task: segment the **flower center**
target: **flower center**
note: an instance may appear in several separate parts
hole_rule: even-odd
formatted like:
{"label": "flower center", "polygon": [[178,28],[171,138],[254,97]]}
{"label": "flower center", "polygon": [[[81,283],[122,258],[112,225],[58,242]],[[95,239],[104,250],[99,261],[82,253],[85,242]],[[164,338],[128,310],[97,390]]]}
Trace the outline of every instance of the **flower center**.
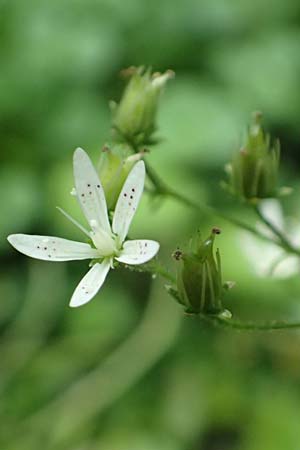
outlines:
{"label": "flower center", "polygon": [[104,257],[108,257],[108,256],[112,257],[116,256],[119,252],[116,241],[115,237],[111,234],[108,233],[101,228],[96,220],[91,220],[90,225],[92,230],[90,233],[91,238],[95,246],[99,252],[100,256]]}

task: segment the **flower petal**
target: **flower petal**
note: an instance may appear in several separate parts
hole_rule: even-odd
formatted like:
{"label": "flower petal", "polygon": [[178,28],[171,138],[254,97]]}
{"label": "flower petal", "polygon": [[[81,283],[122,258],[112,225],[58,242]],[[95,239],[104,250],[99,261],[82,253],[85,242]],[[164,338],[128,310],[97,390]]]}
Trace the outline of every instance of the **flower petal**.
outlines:
{"label": "flower petal", "polygon": [[89,224],[92,220],[97,222],[102,229],[109,233],[111,233],[107,210],[107,206],[104,191],[96,171],[90,159],[84,150],[80,148],[77,148],[74,153],[73,163],[74,171],[74,178],[77,196],[81,208]]}
{"label": "flower petal", "polygon": [[89,244],[78,242],[56,237],[20,234],[15,234],[8,236],[8,240],[11,245],[20,252],[31,257],[43,260],[52,261],[60,261],[77,260],[90,259],[99,257],[99,254],[97,250],[92,248]]}
{"label": "flower petal", "polygon": [[77,307],[82,305],[90,301],[97,293],[101,287],[104,282],[108,272],[110,268],[110,260],[106,259],[101,263],[96,263],[88,272],[79,283],[74,292],[71,299],[70,304],[71,307]]}
{"label": "flower petal", "polygon": [[121,243],[123,242],[128,232],[129,227],[141,197],[144,188],[145,174],[145,166],[143,161],[139,161],[134,166],[127,178],[124,184],[118,199],[113,219],[112,228],[114,233],[119,236]]}
{"label": "flower petal", "polygon": [[124,243],[123,249],[120,256],[115,258],[117,261],[127,264],[131,264],[135,265],[142,264],[148,261],[154,257],[157,253],[159,249],[159,243],[155,241],[149,240],[129,240]]}

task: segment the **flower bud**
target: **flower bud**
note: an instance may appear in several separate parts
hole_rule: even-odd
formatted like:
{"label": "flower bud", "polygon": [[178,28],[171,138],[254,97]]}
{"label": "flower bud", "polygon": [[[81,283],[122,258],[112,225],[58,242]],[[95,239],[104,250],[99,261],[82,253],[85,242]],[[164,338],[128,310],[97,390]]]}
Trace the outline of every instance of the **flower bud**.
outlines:
{"label": "flower bud", "polygon": [[156,73],[151,74],[150,68],[146,70],[142,67],[136,68],[133,67],[126,70],[126,74],[130,75],[130,79],[124,91],[123,95],[119,104],[112,103],[113,121],[113,127],[120,141],[124,141],[137,148],[138,146],[149,145],[153,142],[152,136],[156,128],[155,124],[158,105],[160,95],[167,80],[173,77],[174,73],[170,70],[165,72],[164,74]]}
{"label": "flower bud", "polygon": [[105,194],[108,210],[114,210],[117,201],[123,185],[130,171],[135,163],[142,157],[142,153],[139,153],[132,155],[129,150],[125,145],[117,145],[111,148],[105,146],[102,150],[99,163],[99,173],[101,181]]}
{"label": "flower bud", "polygon": [[221,232],[218,228],[214,228],[208,238],[203,241],[198,233],[192,240],[189,251],[181,253],[178,249],[174,254],[175,259],[180,260],[180,267],[177,274],[177,286],[180,303],[186,306],[186,313],[199,314],[197,313],[212,314],[220,314],[224,312],[222,304],[222,298],[224,290],[222,282],[221,267],[221,262],[219,250],[214,254],[213,248],[215,236]]}
{"label": "flower bud", "polygon": [[248,129],[244,146],[241,149],[234,157],[231,163],[226,167],[229,178],[228,187],[231,193],[247,200],[260,199],[275,197],[279,196],[278,181],[278,176],[280,157],[280,147],[278,139],[272,143],[269,135],[264,133],[261,123],[262,114],[257,112],[254,116],[253,124]]}

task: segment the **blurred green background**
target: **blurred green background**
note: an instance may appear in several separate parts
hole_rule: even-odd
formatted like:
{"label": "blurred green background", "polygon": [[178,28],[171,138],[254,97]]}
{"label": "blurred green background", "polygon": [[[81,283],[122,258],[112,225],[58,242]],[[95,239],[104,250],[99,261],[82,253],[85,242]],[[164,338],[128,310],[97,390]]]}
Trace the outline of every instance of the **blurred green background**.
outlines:
{"label": "blurred green background", "polygon": [[[283,182],[295,186],[294,194],[284,202],[286,212],[300,221],[299,195],[300,93],[300,3],[293,0],[236,1],[225,0],[147,1],[135,0],[67,0],[37,1],[0,0],[0,127],[1,145],[0,188],[1,195],[0,348],[0,449],[6,450],[297,450],[300,444],[300,341],[298,332],[242,333],[214,329],[193,318],[184,316],[182,310],[165,293],[162,281],[143,274],[119,271],[110,274],[101,293],[87,306],[75,310],[68,307],[70,295],[86,269],[86,262],[52,264],[27,258],[9,247],[5,236],[15,232],[47,234],[80,239],[80,235],[54,207],[58,204],[80,218],[79,209],[69,194],[72,187],[71,157],[75,147],[82,146],[96,162],[102,145],[109,139],[110,118],[108,100],[119,100],[123,86],[118,76],[120,69],[132,65],[149,64],[156,70],[174,69],[177,77],[169,83],[161,103],[159,118],[159,134],[163,139],[150,155],[152,164],[167,182],[198,202],[204,202],[248,220],[253,219],[221,191],[219,183],[223,176],[223,167],[239,144],[252,110],[263,110],[268,129],[281,139],[283,150]],[[222,221],[199,215],[173,200],[154,202],[145,194],[132,229],[132,236],[160,240],[161,258],[174,269],[170,255],[177,245],[183,245],[198,226],[205,235],[213,225],[220,225],[224,233],[217,239],[222,253],[225,278],[237,280],[237,286],[227,299],[227,306],[238,317],[252,319],[300,317],[299,275],[284,280],[256,278],[254,262],[249,262],[240,232]]]}

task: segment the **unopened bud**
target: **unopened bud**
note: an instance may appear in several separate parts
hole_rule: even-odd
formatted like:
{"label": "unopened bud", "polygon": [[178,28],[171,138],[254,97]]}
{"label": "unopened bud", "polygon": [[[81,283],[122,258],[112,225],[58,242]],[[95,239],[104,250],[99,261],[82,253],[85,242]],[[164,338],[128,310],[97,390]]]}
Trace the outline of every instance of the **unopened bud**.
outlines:
{"label": "unopened bud", "polygon": [[227,186],[232,194],[236,195],[244,199],[250,200],[276,197],[281,194],[278,185],[278,176],[280,157],[280,145],[278,139],[272,143],[269,135],[264,133],[261,123],[262,118],[262,114],[258,112],[254,114],[253,122],[248,129],[244,144],[240,151],[234,156],[232,162],[226,166],[226,170],[229,180]]}
{"label": "unopened bud", "polygon": [[113,117],[113,127],[118,137],[119,141],[128,143],[136,148],[143,145],[151,145],[153,138],[153,134],[156,129],[156,118],[159,100],[162,91],[168,79],[174,77],[174,72],[168,71],[162,74],[158,73],[151,74],[150,69],[146,70],[142,67],[136,68],[131,67],[130,69],[122,72],[130,78],[119,104],[114,104],[112,109]]}
{"label": "unopened bud", "polygon": [[221,260],[219,250],[214,254],[213,246],[216,235],[220,234],[220,229],[215,227],[207,239],[202,240],[199,233],[193,238],[190,244],[190,249],[186,252],[181,252],[180,265],[177,275],[177,288],[181,304],[185,304],[186,312],[194,314],[202,313],[207,314],[219,314],[223,312],[222,300],[224,289],[222,281],[221,266]]}
{"label": "unopened bud", "polygon": [[114,210],[117,201],[123,185],[130,171],[135,163],[143,156],[141,153],[131,154],[129,149],[124,145],[118,145],[111,148],[107,146],[103,147],[100,157],[99,166],[99,174],[105,194],[107,205],[109,210]]}

